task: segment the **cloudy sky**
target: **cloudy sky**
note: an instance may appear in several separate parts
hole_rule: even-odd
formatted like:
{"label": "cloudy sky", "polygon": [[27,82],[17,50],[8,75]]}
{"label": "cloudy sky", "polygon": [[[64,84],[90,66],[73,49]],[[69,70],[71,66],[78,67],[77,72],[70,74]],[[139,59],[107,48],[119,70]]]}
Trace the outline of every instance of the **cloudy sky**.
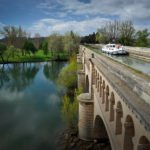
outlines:
{"label": "cloudy sky", "polygon": [[43,36],[49,35],[53,32],[58,32],[63,33],[69,30],[73,30],[81,35],[85,35],[96,31],[100,27],[105,24],[106,21],[111,20],[132,20],[134,24],[137,29],[141,29],[146,28],[150,29],[150,0],[0,0],[0,26],[9,25],[15,25],[19,26],[20,25],[26,30],[30,32],[34,35],[35,33],[39,33]]}

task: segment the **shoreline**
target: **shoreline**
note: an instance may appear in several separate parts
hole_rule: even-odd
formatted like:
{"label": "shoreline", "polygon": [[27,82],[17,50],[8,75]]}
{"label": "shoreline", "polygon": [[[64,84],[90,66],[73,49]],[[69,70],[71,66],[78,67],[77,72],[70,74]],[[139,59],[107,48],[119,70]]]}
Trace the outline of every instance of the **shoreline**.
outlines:
{"label": "shoreline", "polygon": [[98,139],[94,139],[91,141],[85,141],[81,139],[79,139],[78,134],[78,128],[76,127],[72,128],[70,128],[66,129],[58,134],[57,139],[55,143],[55,144],[59,150],[98,150],[96,149],[105,150],[111,150],[111,148],[110,144],[109,139],[103,138]]}
{"label": "shoreline", "polygon": [[10,64],[21,63],[28,63],[41,62],[55,61],[61,61],[59,62],[63,61],[67,61],[70,59],[68,58],[64,59],[44,59],[46,60],[40,59],[33,59],[25,60],[15,61],[17,60],[12,61],[2,62],[0,60],[0,64],[3,64],[1,65],[5,64],[9,64],[12,63]]}

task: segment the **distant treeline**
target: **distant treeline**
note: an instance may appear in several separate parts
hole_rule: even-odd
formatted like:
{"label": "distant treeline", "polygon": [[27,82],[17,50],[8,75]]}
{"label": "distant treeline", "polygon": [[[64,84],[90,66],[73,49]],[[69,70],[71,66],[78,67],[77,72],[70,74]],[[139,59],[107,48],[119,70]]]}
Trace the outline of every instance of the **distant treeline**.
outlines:
{"label": "distant treeline", "polygon": [[81,39],[81,43],[100,43],[104,44],[109,43],[119,43],[124,45],[133,46],[146,47],[150,47],[150,37],[149,39],[150,31],[149,33],[148,29],[136,30],[132,22],[132,21],[127,20],[125,21],[109,21],[105,23],[105,25],[100,28],[98,28],[96,34],[95,32],[86,36],[82,37]]}
{"label": "distant treeline", "polygon": [[47,38],[45,37],[31,37],[33,38],[29,37],[27,38],[25,37],[17,38],[19,37],[15,38],[15,40],[11,43],[10,44],[10,40],[11,39],[7,38],[0,39],[0,43],[3,43],[7,45],[12,45],[17,48],[23,48],[23,46],[26,40],[28,40],[32,42],[37,49],[39,48],[40,44],[41,43]]}

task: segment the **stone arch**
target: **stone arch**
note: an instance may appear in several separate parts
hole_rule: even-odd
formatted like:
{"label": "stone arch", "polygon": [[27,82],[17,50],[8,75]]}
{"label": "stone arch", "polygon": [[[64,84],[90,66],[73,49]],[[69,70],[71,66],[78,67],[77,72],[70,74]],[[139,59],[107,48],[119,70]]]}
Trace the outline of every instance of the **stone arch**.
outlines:
{"label": "stone arch", "polygon": [[99,85],[100,97],[102,96],[102,77],[100,75],[100,81]]}
{"label": "stone arch", "polygon": [[105,102],[105,81],[103,79],[102,88],[102,104],[106,103]]}
{"label": "stone arch", "polygon": [[85,93],[89,93],[89,78],[87,74],[86,76],[85,89]]}
{"label": "stone arch", "polygon": [[110,99],[110,121],[114,121],[114,111],[115,99],[114,94],[115,93],[111,92]]}
{"label": "stone arch", "polygon": [[97,91],[99,91],[99,82],[100,76],[98,72],[97,83]]}
{"label": "stone arch", "polygon": [[126,118],[124,126],[125,127],[124,140],[123,150],[134,150],[134,145],[132,139],[134,136],[135,135],[134,124],[132,117],[128,115]]}
{"label": "stone arch", "polygon": [[105,106],[105,111],[108,111],[109,109],[109,97],[108,99],[109,95],[109,88],[107,84],[106,88],[106,92],[105,97],[106,95],[105,101],[106,99]]}
{"label": "stone arch", "polygon": [[95,118],[94,125],[93,133],[93,137],[96,139],[109,139],[108,136],[104,123],[101,117],[97,115]]}
{"label": "stone arch", "polygon": [[122,106],[121,102],[119,102],[117,103],[116,114],[116,126],[115,133],[117,134],[121,134],[122,132],[122,125],[121,118],[123,117],[123,113]]}
{"label": "stone arch", "polygon": [[137,150],[150,150],[150,142],[145,136],[142,136],[141,138],[140,136],[139,143]]}
{"label": "stone arch", "polygon": [[95,86],[96,88],[97,80],[97,70],[95,68]]}
{"label": "stone arch", "polygon": [[93,68],[93,84],[96,84],[96,80],[95,82],[96,78],[96,70],[94,66]]}

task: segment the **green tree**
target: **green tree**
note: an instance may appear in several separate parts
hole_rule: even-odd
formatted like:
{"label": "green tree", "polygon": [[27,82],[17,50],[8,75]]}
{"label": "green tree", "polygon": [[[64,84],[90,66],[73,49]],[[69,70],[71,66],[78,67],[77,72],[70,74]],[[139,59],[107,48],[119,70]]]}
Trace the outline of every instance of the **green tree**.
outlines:
{"label": "green tree", "polygon": [[0,29],[0,34],[5,38],[8,40],[8,44],[10,45],[14,45],[16,41],[21,39],[22,38],[27,36],[27,34],[21,27],[11,26],[4,26],[4,27]]}
{"label": "green tree", "polygon": [[100,43],[100,33],[98,32],[96,32],[96,40],[95,38],[96,42],[96,43]]}
{"label": "green tree", "polygon": [[32,42],[28,40],[26,40],[23,46],[23,48],[26,52],[30,54],[30,52],[35,53],[36,51],[37,50]]}
{"label": "green tree", "polygon": [[59,52],[62,52],[63,50],[63,38],[60,34],[56,33],[54,33],[48,37],[48,48],[51,52],[52,56],[55,55],[57,56]]}
{"label": "green tree", "polygon": [[119,32],[120,22],[118,21],[107,21],[104,26],[100,27],[102,28],[97,29],[98,34],[99,32],[97,39],[98,37],[98,41],[101,43],[116,42],[117,42],[119,36]]}
{"label": "green tree", "polygon": [[21,51],[19,48],[15,48],[13,45],[9,45],[11,46],[8,46],[6,51],[5,52],[5,56],[7,60],[8,63],[9,58],[12,57],[13,58],[17,56],[18,57],[20,57]]}
{"label": "green tree", "polygon": [[72,56],[72,54],[77,52],[79,47],[80,41],[80,37],[72,31],[68,32],[66,32],[64,38],[63,42],[64,40],[64,50],[68,52],[70,56],[71,54]]}
{"label": "green tree", "polygon": [[145,30],[141,30],[137,31],[136,36],[136,46],[143,47],[149,46],[148,45],[148,37],[150,34],[148,31],[148,29],[143,29]]}
{"label": "green tree", "polygon": [[119,39],[120,43],[122,43],[124,45],[133,45],[134,41],[135,30],[133,25],[132,21],[126,20],[128,21],[125,21],[121,22],[120,26],[119,27],[120,34]]}
{"label": "green tree", "polygon": [[48,49],[48,44],[47,40],[45,40],[40,44],[39,48],[43,50],[45,55],[48,55],[49,50]]}
{"label": "green tree", "polygon": [[5,52],[7,48],[7,46],[5,44],[1,43],[0,44],[0,56],[2,60],[3,64],[5,62],[4,58]]}

